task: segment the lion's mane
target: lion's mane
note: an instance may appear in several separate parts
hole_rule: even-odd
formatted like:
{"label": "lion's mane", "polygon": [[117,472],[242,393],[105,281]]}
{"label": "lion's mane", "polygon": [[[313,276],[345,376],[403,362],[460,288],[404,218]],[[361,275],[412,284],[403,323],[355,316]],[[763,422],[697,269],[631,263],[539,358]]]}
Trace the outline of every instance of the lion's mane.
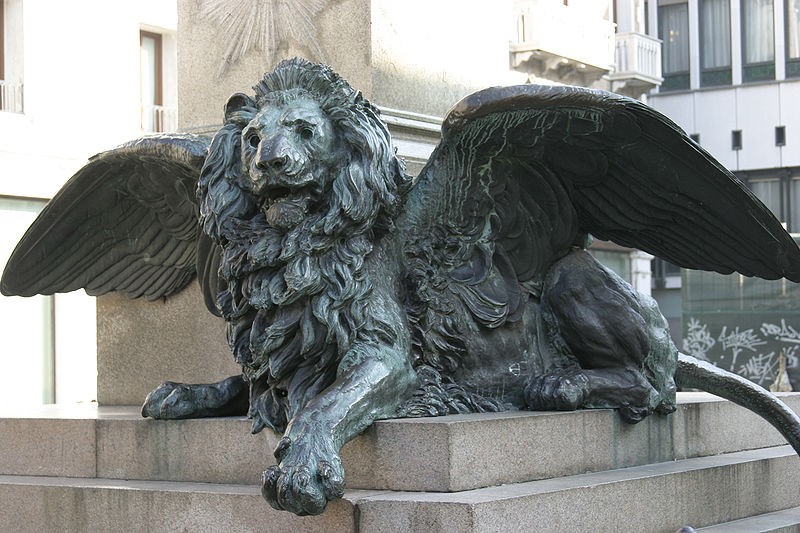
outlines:
{"label": "lion's mane", "polygon": [[[228,342],[250,385],[250,412],[254,433],[267,426],[281,432],[294,414],[335,379],[340,358],[356,340],[391,342],[395,335],[394,326],[377,321],[365,306],[372,285],[364,265],[376,239],[391,231],[409,182],[377,109],[328,67],[297,59],[282,62],[255,86],[255,98],[237,94],[227,103],[225,124],[213,139],[198,185],[201,229],[223,248],[217,306],[228,323]],[[322,202],[293,229],[281,230],[269,226],[256,198],[241,186],[248,173],[241,155],[241,131],[263,106],[289,104],[300,96],[312,96],[329,118],[340,141],[339,158]]]}

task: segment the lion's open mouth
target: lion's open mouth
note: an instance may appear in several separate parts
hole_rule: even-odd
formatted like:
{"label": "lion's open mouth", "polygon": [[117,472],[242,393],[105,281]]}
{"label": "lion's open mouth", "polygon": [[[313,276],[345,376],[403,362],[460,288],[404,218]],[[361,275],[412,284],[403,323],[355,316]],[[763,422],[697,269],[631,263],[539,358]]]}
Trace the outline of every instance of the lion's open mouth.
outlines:
{"label": "lion's open mouth", "polygon": [[295,188],[284,186],[278,186],[270,187],[265,196],[261,208],[267,218],[268,223],[272,226],[281,229],[290,229],[298,224],[319,205],[320,191],[317,183]]}
{"label": "lion's open mouth", "polygon": [[268,189],[267,204],[272,203],[276,201],[280,201],[288,199],[293,193],[292,189],[288,187],[280,186]]}

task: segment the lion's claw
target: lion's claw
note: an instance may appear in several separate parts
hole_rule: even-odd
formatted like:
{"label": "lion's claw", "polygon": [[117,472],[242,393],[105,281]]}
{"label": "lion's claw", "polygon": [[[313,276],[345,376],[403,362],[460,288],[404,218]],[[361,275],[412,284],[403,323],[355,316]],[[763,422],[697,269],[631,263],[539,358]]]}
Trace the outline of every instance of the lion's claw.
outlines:
{"label": "lion's claw", "polygon": [[[319,448],[306,444],[304,439],[292,439],[283,436],[274,453],[281,464],[269,467],[262,475],[262,495],[274,509],[287,510],[299,515],[314,515],[322,513],[325,509],[329,500],[341,498],[344,493],[344,473],[341,461],[329,445],[322,444]],[[324,459],[317,459],[321,455],[329,455]]]}

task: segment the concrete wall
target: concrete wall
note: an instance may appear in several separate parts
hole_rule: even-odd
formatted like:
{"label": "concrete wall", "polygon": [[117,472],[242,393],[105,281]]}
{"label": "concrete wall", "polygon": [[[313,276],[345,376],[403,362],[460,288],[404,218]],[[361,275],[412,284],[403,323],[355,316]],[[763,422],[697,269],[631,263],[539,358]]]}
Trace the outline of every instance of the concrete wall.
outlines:
{"label": "concrete wall", "polygon": [[370,0],[333,0],[314,20],[317,40],[325,58],[315,57],[307,44],[290,41],[272,59],[266,52],[251,50],[237,63],[231,64],[221,77],[216,75],[224,58],[226,48],[232,36],[224,33],[210,20],[201,16],[201,3],[197,0],[178,0],[178,27],[179,45],[178,54],[179,126],[183,131],[214,132],[222,122],[224,104],[231,95],[237,92],[252,93],[252,86],[281,59],[298,56],[317,61],[324,60],[369,98],[372,92],[370,71],[371,51]]}
{"label": "concrete wall", "polygon": [[490,86],[523,83],[528,76],[509,70],[509,40],[513,38],[514,22],[513,2],[509,0],[492,1],[491,10],[483,0],[449,0],[433,2],[422,0],[395,1],[391,0],[374,0],[372,4],[372,92],[374,102],[383,106],[439,116],[444,116],[451,106],[470,93]]}

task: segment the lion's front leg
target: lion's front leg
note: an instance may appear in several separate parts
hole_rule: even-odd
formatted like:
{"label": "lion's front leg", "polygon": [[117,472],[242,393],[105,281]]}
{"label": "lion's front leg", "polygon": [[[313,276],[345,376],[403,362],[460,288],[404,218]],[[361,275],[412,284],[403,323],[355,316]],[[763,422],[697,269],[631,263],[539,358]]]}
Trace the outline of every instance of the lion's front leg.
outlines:
{"label": "lion's front leg", "polygon": [[142,416],[157,419],[178,419],[229,416],[240,416],[246,414],[248,402],[248,387],[242,375],[236,375],[215,383],[203,384],[189,384],[166,381],[147,395],[141,411]]}
{"label": "lion's front leg", "polygon": [[369,426],[374,420],[393,416],[398,406],[408,395],[416,384],[416,374],[411,367],[404,350],[368,344],[351,349],[340,366],[337,381],[310,402],[290,423],[275,452],[279,464],[268,469],[263,476],[262,494],[274,508],[293,512],[299,515],[319,514],[324,510],[329,500],[340,498],[344,491],[344,472],[339,455],[342,446]]}

